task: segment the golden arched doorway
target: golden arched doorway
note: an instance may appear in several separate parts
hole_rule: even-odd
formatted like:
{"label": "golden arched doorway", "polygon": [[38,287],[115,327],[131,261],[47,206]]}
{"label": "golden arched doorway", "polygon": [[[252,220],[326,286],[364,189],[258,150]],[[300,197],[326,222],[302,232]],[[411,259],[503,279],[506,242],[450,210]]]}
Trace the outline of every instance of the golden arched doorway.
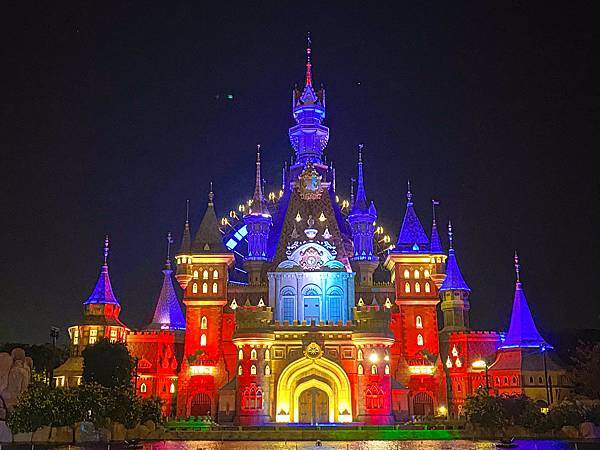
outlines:
{"label": "golden arched doorway", "polygon": [[329,396],[322,390],[314,387],[306,390],[299,395],[299,423],[305,423],[316,424],[329,422]]}
{"label": "golden arched doorway", "polygon": [[[288,365],[282,372],[277,382],[276,415],[276,422],[291,422],[295,423],[304,422],[310,416],[309,422],[316,422],[327,416],[325,422],[352,422],[351,392],[349,380],[346,373],[338,364],[319,355],[315,358],[307,357],[302,358]],[[314,402],[318,403],[313,411]]]}

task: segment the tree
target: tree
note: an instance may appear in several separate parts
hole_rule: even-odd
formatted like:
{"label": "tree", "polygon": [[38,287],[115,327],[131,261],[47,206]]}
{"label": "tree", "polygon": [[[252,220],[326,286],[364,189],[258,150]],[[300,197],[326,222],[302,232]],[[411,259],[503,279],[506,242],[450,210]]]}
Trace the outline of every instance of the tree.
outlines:
{"label": "tree", "polygon": [[90,383],[94,382],[106,387],[122,387],[131,385],[134,362],[125,344],[121,343],[112,343],[105,339],[103,339],[83,350],[82,355],[84,360],[83,365],[83,374],[82,378],[84,383]]}
{"label": "tree", "polygon": [[592,399],[600,399],[600,342],[585,343],[580,341],[576,349],[575,355],[572,359],[574,364],[571,372],[571,376],[576,388],[577,392],[586,396]]}

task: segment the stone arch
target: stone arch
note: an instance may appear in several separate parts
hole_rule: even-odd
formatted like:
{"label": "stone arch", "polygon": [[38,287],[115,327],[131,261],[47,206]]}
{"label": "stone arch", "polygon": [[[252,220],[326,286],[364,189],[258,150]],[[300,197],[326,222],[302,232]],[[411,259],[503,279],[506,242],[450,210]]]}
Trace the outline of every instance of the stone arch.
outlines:
{"label": "stone arch", "polygon": [[[333,411],[330,415],[330,422],[352,422],[352,412],[351,389],[348,377],[344,370],[336,363],[323,357],[313,359],[304,357],[288,365],[282,372],[277,383],[276,418],[277,422],[297,422],[299,417],[297,400],[303,391],[312,387],[317,387],[328,394]],[[324,383],[328,388],[322,388]]]}

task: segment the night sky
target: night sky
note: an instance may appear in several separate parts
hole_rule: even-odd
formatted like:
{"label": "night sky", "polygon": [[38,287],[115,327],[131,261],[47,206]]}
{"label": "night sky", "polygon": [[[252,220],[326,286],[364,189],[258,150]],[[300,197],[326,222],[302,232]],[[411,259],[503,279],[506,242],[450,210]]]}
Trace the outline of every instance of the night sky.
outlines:
{"label": "night sky", "polygon": [[459,265],[472,289],[470,318],[475,329],[502,329],[508,326],[514,288],[513,251],[519,249],[525,291],[542,334],[566,328],[600,327],[600,299],[594,281],[598,276],[599,176],[591,158],[598,150],[599,88],[591,67],[597,56],[598,27],[594,12],[565,3],[557,10],[549,2],[442,2],[413,10],[414,1],[404,6],[356,8],[297,2],[287,9],[255,3],[247,10],[230,3],[217,10],[202,3],[157,6],[132,2],[37,2],[36,9],[4,10],[2,73],[0,131],[3,159],[0,341],[46,342],[50,326],[60,326],[64,343],[66,327],[82,318],[82,304],[95,284],[102,259],[101,248],[105,233],[111,236],[110,275],[125,323],[134,329],[149,321],[161,284],[167,232],[172,231],[178,244],[185,216],[185,199],[191,199],[191,223],[196,227],[205,207],[209,182],[213,180],[217,212],[222,216],[252,194],[256,143],[261,143],[267,191],[279,190],[282,164],[292,154],[288,139],[292,85],[303,79],[306,31],[312,32],[314,80],[327,88],[327,124],[332,132],[326,153],[337,167],[338,194],[348,198],[349,180],[356,172],[356,144],[363,142],[367,193],[377,206],[381,224],[396,237],[405,210],[406,179],[411,180],[417,212],[428,231],[431,219],[431,199],[440,200],[439,223],[452,219]]}

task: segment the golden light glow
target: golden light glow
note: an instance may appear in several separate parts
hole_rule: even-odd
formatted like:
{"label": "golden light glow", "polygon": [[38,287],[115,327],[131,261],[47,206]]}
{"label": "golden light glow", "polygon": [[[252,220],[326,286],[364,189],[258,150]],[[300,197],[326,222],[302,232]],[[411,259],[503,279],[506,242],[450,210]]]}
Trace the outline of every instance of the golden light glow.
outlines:
{"label": "golden light glow", "polygon": [[210,366],[194,365],[195,366],[190,366],[190,371],[191,375],[212,375],[214,371],[214,367]]}
{"label": "golden light glow", "polygon": [[487,363],[483,360],[477,360],[472,362],[472,367],[476,369],[485,369],[487,365]]}
{"label": "golden light glow", "polygon": [[446,416],[448,411],[446,407],[442,405],[438,409],[438,415],[441,416]]}
{"label": "golden light glow", "polygon": [[410,366],[409,368],[409,372],[414,375],[433,375],[434,371],[434,366],[426,365],[422,365],[420,366]]}
{"label": "golden light glow", "polygon": [[369,356],[369,360],[370,362],[375,364],[375,363],[379,362],[379,357],[377,353],[376,352],[372,352]]}

